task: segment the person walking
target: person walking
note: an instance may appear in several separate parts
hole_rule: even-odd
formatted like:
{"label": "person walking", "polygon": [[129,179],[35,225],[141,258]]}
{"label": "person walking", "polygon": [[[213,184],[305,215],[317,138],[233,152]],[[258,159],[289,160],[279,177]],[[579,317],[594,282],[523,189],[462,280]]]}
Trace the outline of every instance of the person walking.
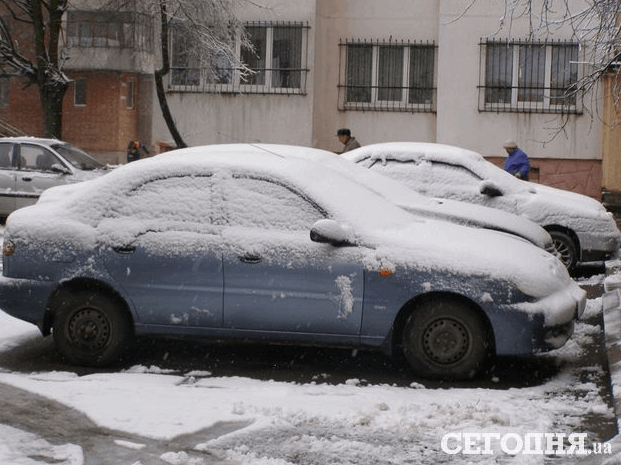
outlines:
{"label": "person walking", "polygon": [[527,181],[529,180],[530,163],[529,158],[517,145],[515,141],[511,139],[504,141],[503,147],[508,154],[508,156],[504,164],[504,170],[519,179]]}
{"label": "person walking", "polygon": [[138,140],[132,140],[128,143],[127,152],[127,163],[141,159],[141,153],[147,156],[149,152],[145,145],[142,141]]}
{"label": "person walking", "polygon": [[338,129],[337,134],[339,140],[344,146],[343,150],[339,153],[344,153],[355,149],[361,146],[355,138],[351,136],[351,131],[346,128]]}

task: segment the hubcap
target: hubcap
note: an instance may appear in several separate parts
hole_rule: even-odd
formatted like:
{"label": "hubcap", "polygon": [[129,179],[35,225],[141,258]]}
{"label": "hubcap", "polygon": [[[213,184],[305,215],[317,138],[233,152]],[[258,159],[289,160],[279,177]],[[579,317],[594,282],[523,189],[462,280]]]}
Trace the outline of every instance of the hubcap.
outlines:
{"label": "hubcap", "polygon": [[560,240],[554,240],[554,246],[557,253],[557,257],[562,261],[564,265],[568,266],[571,262],[572,257],[569,248],[565,242]]}
{"label": "hubcap", "polygon": [[441,364],[450,364],[459,361],[467,352],[470,342],[470,338],[467,330],[460,322],[450,319],[441,319],[433,322],[425,329],[423,336],[423,347],[426,355],[435,362]]}
{"label": "hubcap", "polygon": [[89,352],[99,350],[107,344],[110,334],[110,323],[103,313],[96,309],[86,308],[75,313],[71,318],[69,322],[69,337],[72,344],[81,349]]}

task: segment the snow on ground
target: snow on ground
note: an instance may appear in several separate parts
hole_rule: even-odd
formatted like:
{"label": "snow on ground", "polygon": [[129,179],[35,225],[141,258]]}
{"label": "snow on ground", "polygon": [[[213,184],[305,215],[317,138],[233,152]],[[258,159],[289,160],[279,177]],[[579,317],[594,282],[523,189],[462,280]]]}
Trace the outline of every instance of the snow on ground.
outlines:
{"label": "snow on ground", "polygon": [[[614,416],[613,412],[599,395],[593,383],[579,380],[568,370],[540,386],[502,390],[479,388],[428,389],[416,382],[406,387],[379,384],[371,385],[354,378],[335,386],[320,381],[306,384],[258,380],[240,377],[214,377],[208,372],[189,372],[182,375],[169,373],[155,366],[136,366],[121,372],[80,376],[70,372],[0,372],[0,381],[56,400],[83,412],[98,425],[155,439],[165,439],[196,432],[220,422],[247,421],[249,426],[212,440],[196,441],[195,449],[209,451],[218,457],[252,465],[327,464],[495,463],[544,464],[547,457],[541,452],[524,454],[526,440],[537,451],[535,436],[543,438],[542,434],[584,434],[573,438],[586,443],[578,451],[591,449],[591,442],[606,439],[591,437],[581,424],[584,415],[591,413]],[[54,445],[13,427],[0,425],[0,464],[37,464],[50,463],[80,465],[84,464],[83,451],[76,444]],[[33,326],[15,319],[0,311],[0,352],[39,336]],[[575,339],[554,354],[561,360],[575,358],[599,327],[579,322]],[[200,463],[177,450],[161,456],[163,462],[183,465]],[[601,299],[588,300],[587,316],[597,314],[601,307]],[[575,385],[571,393],[567,391],[567,385]]]}

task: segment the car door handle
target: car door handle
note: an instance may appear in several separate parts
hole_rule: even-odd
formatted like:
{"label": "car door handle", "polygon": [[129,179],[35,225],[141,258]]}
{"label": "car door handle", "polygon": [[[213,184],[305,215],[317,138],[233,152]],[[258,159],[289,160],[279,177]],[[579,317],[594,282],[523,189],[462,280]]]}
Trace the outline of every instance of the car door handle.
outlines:
{"label": "car door handle", "polygon": [[254,264],[257,263],[261,262],[262,259],[260,255],[254,254],[244,254],[246,255],[239,256],[239,260],[244,263]]}
{"label": "car door handle", "polygon": [[22,177],[22,180],[28,182],[32,181],[34,179],[30,177]]}
{"label": "car door handle", "polygon": [[118,253],[121,254],[129,254],[133,253],[136,249],[136,247],[134,246],[121,246],[117,247],[114,247],[113,250]]}

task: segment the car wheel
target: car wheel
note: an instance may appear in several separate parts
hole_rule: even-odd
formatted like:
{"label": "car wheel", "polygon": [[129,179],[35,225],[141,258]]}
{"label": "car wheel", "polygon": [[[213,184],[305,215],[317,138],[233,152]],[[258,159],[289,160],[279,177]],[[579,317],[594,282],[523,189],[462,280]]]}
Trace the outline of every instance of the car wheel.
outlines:
{"label": "car wheel", "polygon": [[426,378],[441,379],[471,379],[481,372],[492,354],[492,345],[488,327],[480,313],[464,303],[449,299],[440,299],[426,302],[415,308],[405,323],[402,342],[405,358],[416,373]]}
{"label": "car wheel", "polygon": [[83,291],[75,293],[68,294],[59,299],[60,303],[54,310],[53,337],[58,350],[70,363],[91,366],[105,366],[118,359],[123,352],[129,345],[133,337],[132,327],[130,318],[124,308],[115,300],[103,293],[94,291]]}
{"label": "car wheel", "polygon": [[557,256],[570,272],[575,266],[578,258],[576,245],[569,235],[560,231],[552,230],[549,233],[553,240],[554,246],[557,252]]}

